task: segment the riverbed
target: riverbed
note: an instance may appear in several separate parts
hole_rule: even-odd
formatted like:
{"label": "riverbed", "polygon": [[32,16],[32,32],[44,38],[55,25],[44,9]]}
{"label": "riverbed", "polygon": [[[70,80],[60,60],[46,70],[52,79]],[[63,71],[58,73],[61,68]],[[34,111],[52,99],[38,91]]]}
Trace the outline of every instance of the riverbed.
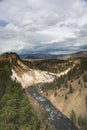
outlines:
{"label": "riverbed", "polygon": [[45,97],[39,94],[37,90],[35,85],[32,86],[26,89],[29,94],[30,95],[36,100],[37,100],[39,104],[40,104],[43,109],[44,107],[45,112],[46,110],[47,116],[47,121],[57,129],[55,130],[78,130],[78,129],[73,123],[72,121],[71,123],[71,120],[67,118],[64,114],[54,107],[52,103]]}

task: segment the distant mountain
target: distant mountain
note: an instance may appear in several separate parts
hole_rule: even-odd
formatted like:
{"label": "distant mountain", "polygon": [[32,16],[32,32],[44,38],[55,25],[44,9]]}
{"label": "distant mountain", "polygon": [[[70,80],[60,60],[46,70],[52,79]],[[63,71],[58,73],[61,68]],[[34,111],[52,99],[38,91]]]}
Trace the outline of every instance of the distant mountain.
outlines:
{"label": "distant mountain", "polygon": [[60,56],[61,56],[63,55],[59,55],[47,54],[43,54],[40,53],[36,54],[26,54],[20,55],[20,57],[25,58],[38,59],[52,59],[56,58]]}
{"label": "distant mountain", "polygon": [[71,56],[76,57],[78,57],[87,56],[87,51],[82,51],[72,54],[71,55]]}
{"label": "distant mountain", "polygon": [[58,55],[52,54],[44,54],[40,53],[36,54],[21,54],[20,57],[23,58],[36,59],[58,59],[56,58],[61,59],[67,59],[72,57],[76,57],[87,56],[87,51],[81,51],[76,53],[70,54],[62,54],[60,55],[56,54]]}

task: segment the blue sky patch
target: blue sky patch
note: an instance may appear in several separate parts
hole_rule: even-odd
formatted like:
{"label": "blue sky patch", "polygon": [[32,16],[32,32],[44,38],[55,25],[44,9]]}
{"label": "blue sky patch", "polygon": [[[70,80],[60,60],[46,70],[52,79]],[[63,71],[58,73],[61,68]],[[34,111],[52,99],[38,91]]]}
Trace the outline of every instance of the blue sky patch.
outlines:
{"label": "blue sky patch", "polygon": [[0,20],[0,26],[6,26],[8,23],[5,21],[4,20]]}

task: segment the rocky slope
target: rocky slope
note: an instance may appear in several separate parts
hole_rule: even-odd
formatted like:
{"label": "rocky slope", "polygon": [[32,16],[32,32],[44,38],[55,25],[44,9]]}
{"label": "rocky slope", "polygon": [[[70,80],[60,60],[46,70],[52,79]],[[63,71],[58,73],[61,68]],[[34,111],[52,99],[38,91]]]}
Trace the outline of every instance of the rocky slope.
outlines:
{"label": "rocky slope", "polygon": [[23,64],[20,60],[17,60],[17,64],[13,66],[12,70],[12,74],[11,77],[14,81],[15,79],[22,84],[23,88],[25,88],[30,86],[34,84],[45,83],[54,82],[52,81],[56,78],[54,77],[59,77],[63,75],[65,75],[75,66],[73,65],[72,67],[68,68],[64,71],[59,73],[55,73],[44,71],[43,71],[36,69],[32,69]]}
{"label": "rocky slope", "polygon": [[11,78],[14,80],[16,80],[21,83],[23,88],[29,87],[30,86],[34,84],[45,83],[53,82],[55,78],[55,77],[59,77],[63,75],[66,75],[74,66],[73,64],[72,67],[68,67],[63,71],[62,71],[55,73],[51,73],[53,72],[39,70],[39,68],[35,69],[36,68],[32,69],[34,68],[31,69],[29,66],[25,65],[16,53],[6,53],[0,56],[0,63],[5,64],[3,65],[7,65],[7,62],[9,67],[9,68],[12,74],[11,73]]}
{"label": "rocky slope", "polygon": [[59,77],[63,75],[66,75],[75,65],[75,64],[71,66],[73,67],[68,67],[63,71],[58,72],[60,73],[53,73],[48,71],[44,71],[37,69],[32,69],[24,64],[17,54],[15,53],[6,53],[0,56],[0,62],[6,65],[8,62],[9,68],[10,66],[10,70],[12,73],[11,78],[14,80],[16,80],[22,84],[23,88],[29,87],[30,86],[34,84],[42,83],[53,82],[53,80],[56,78],[54,77]]}
{"label": "rocky slope", "polygon": [[[65,61],[55,60],[57,59],[53,60],[33,61],[31,64],[30,61],[27,61],[28,66],[21,60],[17,54],[13,53],[7,53],[0,56],[0,65],[1,71],[5,69],[9,71],[10,71],[10,75],[12,79],[12,80],[16,80],[21,83],[23,88],[29,87],[30,86],[34,84],[41,84],[38,91],[45,96],[60,110],[67,116],[70,118],[72,110],[75,112],[78,121],[78,118],[81,114],[81,117],[83,117],[87,116],[87,73],[87,57],[82,56],[78,58],[76,57],[70,59]],[[33,63],[34,65],[36,67],[33,67]],[[55,70],[55,71],[52,70],[56,69]]]}
{"label": "rocky slope", "polygon": [[23,88],[25,88],[32,85],[37,83],[52,82],[54,80],[54,76],[51,74],[47,72],[43,72],[39,70],[34,70],[30,68],[23,64],[21,60],[17,54],[15,53],[6,53],[0,56],[0,65],[2,66],[2,70],[6,68],[7,65],[7,69],[9,66],[9,71],[10,71],[12,72],[11,77],[12,80],[16,80],[21,83]]}
{"label": "rocky slope", "polygon": [[16,78],[17,81],[21,83],[23,88],[25,88],[31,86],[31,85],[40,83],[51,82],[54,80],[54,76],[51,76],[53,75],[46,73],[48,72],[44,72],[37,70],[29,70],[25,72],[18,70],[18,68],[14,68],[16,69],[12,69],[12,76],[11,77],[14,81]]}
{"label": "rocky slope", "polygon": [[[66,72],[66,76],[62,75],[63,76],[59,78],[54,81],[53,83],[47,84],[40,86],[39,87],[38,91],[43,95],[47,97],[54,105],[57,108],[64,113],[67,117],[71,118],[72,116],[72,110],[75,113],[74,118],[76,118],[76,123],[78,123],[78,119],[80,118],[84,118],[82,119],[86,120],[87,114],[87,57],[82,56],[78,58],[72,58],[73,64],[72,69],[71,69],[67,72],[67,69]],[[62,71],[61,73],[63,73]]]}

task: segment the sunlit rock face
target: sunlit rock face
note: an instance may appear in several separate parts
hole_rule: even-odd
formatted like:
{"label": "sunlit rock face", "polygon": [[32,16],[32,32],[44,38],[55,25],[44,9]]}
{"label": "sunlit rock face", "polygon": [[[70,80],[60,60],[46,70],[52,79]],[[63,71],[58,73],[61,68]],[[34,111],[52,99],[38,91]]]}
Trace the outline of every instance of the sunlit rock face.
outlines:
{"label": "sunlit rock face", "polygon": [[14,80],[16,80],[21,83],[23,88],[29,87],[30,86],[34,84],[40,83],[51,82],[54,80],[54,76],[53,76],[50,74],[44,71],[37,70],[31,69],[22,63],[22,61],[18,59],[17,62],[17,64],[15,65],[13,65],[12,69],[12,73],[11,78]]}
{"label": "sunlit rock face", "polygon": [[2,68],[6,68],[7,66],[7,70],[9,67],[9,71],[10,71],[12,72],[11,77],[12,80],[15,80],[21,83],[22,87],[25,88],[30,86],[34,84],[40,83],[51,82],[54,80],[54,76],[53,76],[50,74],[44,71],[36,70],[30,68],[25,65],[16,53],[5,53],[1,55],[0,58],[0,63],[2,63]]}
{"label": "sunlit rock face", "polygon": [[63,75],[65,75],[73,68],[69,68],[63,71],[64,72],[56,73],[52,73],[50,72],[32,69],[25,65],[16,53],[4,53],[6,54],[2,54],[0,57],[0,62],[3,62],[6,66],[7,62],[9,66],[9,70],[12,72],[11,77],[12,80],[15,80],[21,83],[22,87],[25,88],[30,86],[34,84],[42,83],[46,83],[47,81],[47,83],[51,82],[56,78],[54,77],[59,77]]}
{"label": "sunlit rock face", "polygon": [[52,73],[44,71],[39,70],[31,69],[26,66],[20,61],[19,60],[17,66],[13,66],[11,78],[13,79],[11,80],[16,80],[21,83],[23,88],[26,88],[34,84],[42,83],[51,82],[56,78],[54,77],[59,77],[63,75],[66,75],[75,65],[70,68],[69,68],[66,70],[62,72],[58,73]]}
{"label": "sunlit rock face", "polygon": [[51,75],[46,72],[37,70],[29,70],[25,72],[20,72],[20,74],[17,74],[15,70],[12,69],[12,74],[11,78],[14,80],[16,80],[21,83],[23,88],[26,88],[34,84],[41,83],[52,82],[54,80],[54,76]]}

